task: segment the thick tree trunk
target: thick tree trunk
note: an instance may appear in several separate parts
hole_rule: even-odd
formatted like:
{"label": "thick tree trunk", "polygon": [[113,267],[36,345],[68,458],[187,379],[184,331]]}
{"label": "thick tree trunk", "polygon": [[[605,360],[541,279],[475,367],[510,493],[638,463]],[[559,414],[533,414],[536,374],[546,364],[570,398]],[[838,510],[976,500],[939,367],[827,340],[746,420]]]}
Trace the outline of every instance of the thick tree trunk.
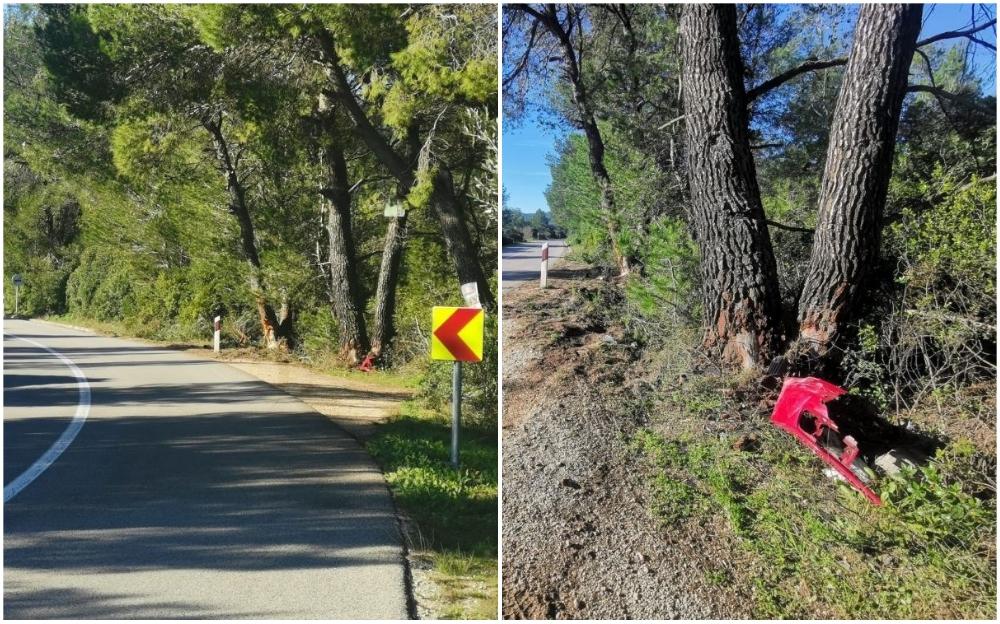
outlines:
{"label": "thick tree trunk", "polygon": [[922,4],[872,4],[862,6],[854,34],[852,47],[832,121],[826,163],[819,197],[818,222],[808,271],[799,303],[800,342],[816,355],[824,358],[838,341],[846,322],[852,319],[870,269],[878,257],[882,216],[890,177],[898,123],[908,79],[908,72],[921,26]]}
{"label": "thick tree trunk", "polygon": [[704,343],[709,349],[721,351],[724,362],[754,369],[767,362],[778,345],[781,310],[776,265],[766,223],[749,142],[742,63],[737,32],[736,5],[684,4],[681,20],[683,59],[683,93],[693,233],[699,246],[703,305]]}
{"label": "thick tree trunk", "polygon": [[[341,356],[352,364],[357,364],[368,349],[368,338],[364,315],[364,303],[360,286],[351,221],[351,200],[346,162],[340,148],[327,137],[325,146],[321,150],[321,163],[325,173],[325,182],[321,191],[328,241],[328,261],[332,312],[339,325],[339,348]],[[328,115],[328,107],[321,100],[320,115]]]}
{"label": "thick tree trunk", "polygon": [[273,308],[268,302],[264,293],[263,273],[256,245],[254,228],[246,200],[246,191],[238,177],[228,144],[222,132],[220,120],[203,120],[203,125],[212,137],[215,148],[220,170],[225,178],[230,199],[229,210],[236,218],[240,228],[241,244],[245,259],[249,266],[249,286],[254,297],[266,346],[270,349],[280,348],[282,342],[281,327]]}
{"label": "thick tree trunk", "polygon": [[391,219],[387,228],[379,274],[374,309],[374,323],[370,350],[368,354],[377,362],[382,358],[384,349],[393,339],[395,331],[394,321],[396,288],[398,280],[406,229],[406,216]]}

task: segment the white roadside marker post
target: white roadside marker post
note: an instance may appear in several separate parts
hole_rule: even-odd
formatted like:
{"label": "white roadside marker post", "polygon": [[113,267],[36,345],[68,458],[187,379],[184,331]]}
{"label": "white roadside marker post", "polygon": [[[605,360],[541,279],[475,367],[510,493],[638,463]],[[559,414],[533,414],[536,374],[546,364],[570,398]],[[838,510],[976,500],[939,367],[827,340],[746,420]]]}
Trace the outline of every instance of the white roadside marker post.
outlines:
{"label": "white roadside marker post", "polygon": [[213,348],[215,353],[220,353],[221,333],[221,316],[216,316],[214,319],[214,333]]}
{"label": "white roadside marker post", "polygon": [[547,266],[549,254],[549,246],[547,242],[542,244],[542,250],[540,272],[540,286],[542,289],[546,288],[547,278]]}
{"label": "white roadside marker post", "polygon": [[14,317],[17,318],[19,311],[19,291],[21,286],[23,282],[23,277],[19,274],[15,274],[12,276],[12,280],[15,290],[15,306]]}

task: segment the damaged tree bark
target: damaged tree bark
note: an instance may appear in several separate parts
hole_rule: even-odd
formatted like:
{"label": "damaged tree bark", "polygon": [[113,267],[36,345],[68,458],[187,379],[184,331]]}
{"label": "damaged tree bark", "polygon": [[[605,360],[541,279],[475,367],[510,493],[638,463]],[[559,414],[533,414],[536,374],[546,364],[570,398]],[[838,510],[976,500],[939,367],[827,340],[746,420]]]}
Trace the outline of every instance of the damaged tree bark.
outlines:
{"label": "damaged tree bark", "polygon": [[898,123],[907,87],[908,74],[921,24],[922,6],[918,4],[863,5],[860,12],[851,50],[833,118],[825,167],[819,198],[818,221],[808,272],[798,306],[800,343],[816,356],[825,357],[838,342],[844,327],[856,311],[868,272],[878,258],[882,214],[889,184]]}
{"label": "damaged tree bark", "polygon": [[776,266],[749,143],[742,63],[737,32],[736,5],[684,5],[680,27],[683,55],[683,93],[693,233],[699,246],[702,283],[704,345],[713,351],[721,351],[723,361],[746,369],[757,368],[768,361],[778,345],[781,309]]}
{"label": "damaged tree bark", "polygon": [[211,135],[216,152],[218,166],[225,179],[230,200],[228,209],[237,219],[239,226],[243,253],[249,267],[249,286],[255,300],[265,344],[270,349],[276,349],[286,343],[285,326],[278,320],[273,307],[266,299],[262,269],[256,244],[254,227],[246,200],[246,190],[239,178],[235,162],[228,143],[222,130],[222,117],[220,113],[216,118],[202,118],[202,125]]}

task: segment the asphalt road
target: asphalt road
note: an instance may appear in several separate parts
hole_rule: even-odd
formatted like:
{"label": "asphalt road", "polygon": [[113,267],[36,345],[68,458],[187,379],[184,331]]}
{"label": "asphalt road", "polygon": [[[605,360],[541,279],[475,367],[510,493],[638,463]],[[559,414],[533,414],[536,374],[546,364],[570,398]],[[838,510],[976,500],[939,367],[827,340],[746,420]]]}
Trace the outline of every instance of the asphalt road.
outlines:
{"label": "asphalt road", "polygon": [[[514,288],[530,282],[538,285],[540,278],[541,249],[543,242],[535,241],[506,246],[502,247],[502,279],[503,289]],[[564,240],[549,240],[549,270],[558,263],[553,261],[562,257],[568,253],[569,249]]]}
{"label": "asphalt road", "polygon": [[[407,618],[402,546],[392,504],[381,473],[356,441],[308,406],[230,366],[168,349],[101,337],[44,323],[10,320],[4,322],[4,499],[11,484],[74,426],[79,430],[58,458],[4,505],[4,619],[246,618],[273,619]],[[47,346],[70,360],[88,380],[91,392],[89,412],[79,405],[85,397],[73,367],[30,341]]]}

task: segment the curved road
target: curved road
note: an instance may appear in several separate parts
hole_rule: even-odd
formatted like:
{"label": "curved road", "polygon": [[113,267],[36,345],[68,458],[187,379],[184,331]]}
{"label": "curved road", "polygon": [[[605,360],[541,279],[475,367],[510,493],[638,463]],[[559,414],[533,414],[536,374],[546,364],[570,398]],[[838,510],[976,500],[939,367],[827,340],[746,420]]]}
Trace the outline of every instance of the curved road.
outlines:
{"label": "curved road", "polygon": [[556,260],[567,254],[569,249],[564,240],[551,240],[549,241],[534,241],[504,246],[502,250],[502,279],[503,289],[513,288],[532,282],[537,286],[540,280],[541,249],[543,242],[549,242],[549,271],[557,264]]}
{"label": "curved road", "polygon": [[46,346],[70,359],[89,381],[91,405],[79,432],[52,464],[4,505],[4,619],[246,618],[271,619],[404,618],[408,615],[400,534],[383,476],[357,442],[311,408],[234,368],[168,349],[97,336],[44,323],[5,320],[4,328],[4,486],[26,471],[72,425],[82,394],[72,368],[29,340]]}

